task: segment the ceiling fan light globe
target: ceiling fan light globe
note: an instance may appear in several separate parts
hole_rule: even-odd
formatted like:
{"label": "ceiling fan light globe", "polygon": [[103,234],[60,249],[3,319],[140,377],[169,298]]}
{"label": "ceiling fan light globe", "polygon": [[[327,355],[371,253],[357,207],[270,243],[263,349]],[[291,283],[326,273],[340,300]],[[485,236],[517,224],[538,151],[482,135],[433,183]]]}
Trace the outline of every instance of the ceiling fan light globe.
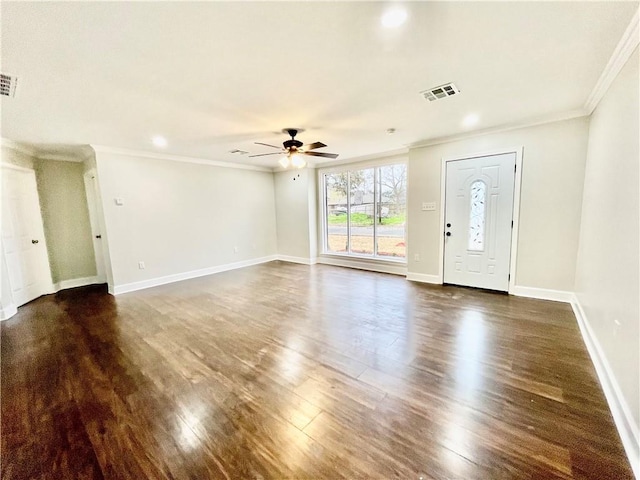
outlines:
{"label": "ceiling fan light globe", "polygon": [[286,155],[279,160],[279,164],[284,168],[287,168],[289,165],[289,159]]}
{"label": "ceiling fan light globe", "polygon": [[291,155],[291,165],[294,167],[299,168],[303,168],[306,164],[305,160],[303,159],[301,155]]}

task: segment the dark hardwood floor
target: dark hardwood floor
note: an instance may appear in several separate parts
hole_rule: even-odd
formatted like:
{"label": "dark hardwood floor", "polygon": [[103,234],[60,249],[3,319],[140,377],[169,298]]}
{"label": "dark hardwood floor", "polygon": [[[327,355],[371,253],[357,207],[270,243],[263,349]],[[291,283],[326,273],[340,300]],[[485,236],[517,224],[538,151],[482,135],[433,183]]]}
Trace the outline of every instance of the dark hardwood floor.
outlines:
{"label": "dark hardwood floor", "polygon": [[113,297],[102,286],[74,289],[43,297],[19,309],[17,316],[1,324],[1,464],[3,479],[107,478],[112,479],[282,479],[286,478],[457,479],[633,479],[632,473],[569,305],[514,297],[470,289],[414,284],[401,277],[320,265],[312,267],[276,262]]}

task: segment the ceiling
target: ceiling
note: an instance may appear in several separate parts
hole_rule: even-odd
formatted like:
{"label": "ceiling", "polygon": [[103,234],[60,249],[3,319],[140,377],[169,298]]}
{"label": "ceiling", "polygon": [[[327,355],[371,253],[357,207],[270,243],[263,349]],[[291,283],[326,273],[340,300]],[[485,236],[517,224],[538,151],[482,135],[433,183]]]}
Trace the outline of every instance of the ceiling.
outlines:
{"label": "ceiling", "polygon": [[[579,114],[639,4],[635,2],[408,2],[400,5],[409,13],[405,24],[392,30],[382,27],[380,17],[391,4],[380,2],[95,2],[30,3],[2,1],[1,71],[20,78],[15,98],[2,98],[2,138],[38,147],[42,152],[66,152],[75,145],[93,144],[276,168],[279,155],[253,158],[228,152],[234,148],[256,154],[272,151],[253,142],[280,144],[288,137],[279,131],[287,126],[307,129],[297,137],[305,143],[323,141],[342,161],[380,153],[466,132]],[[452,81],[462,92],[450,98],[428,103],[419,92]],[[154,134],[166,137],[168,145],[159,149],[150,142]],[[463,119],[474,112],[480,119],[475,126],[463,126]]]}

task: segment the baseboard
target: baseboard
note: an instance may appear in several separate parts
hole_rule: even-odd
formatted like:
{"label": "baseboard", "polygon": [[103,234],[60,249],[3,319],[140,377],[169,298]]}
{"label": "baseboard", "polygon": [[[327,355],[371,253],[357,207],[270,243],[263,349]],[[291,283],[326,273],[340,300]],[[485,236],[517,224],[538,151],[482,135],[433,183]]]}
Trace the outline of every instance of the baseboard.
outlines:
{"label": "baseboard", "polygon": [[635,422],[605,355],[590,325],[583,309],[576,295],[572,295],[571,305],[584,341],[600,382],[627,455],[636,478],[640,480],[640,434],[639,429]]}
{"label": "baseboard", "polygon": [[106,283],[106,280],[97,276],[91,277],[86,277],[61,281],[53,284],[53,289],[55,293],[61,290],[102,283]]}
{"label": "baseboard", "polygon": [[442,284],[442,282],[439,275],[423,274],[417,273],[407,272],[406,277],[407,280],[412,281],[424,283],[435,284]]}
{"label": "baseboard", "polygon": [[0,321],[8,320],[10,318],[16,314],[17,314],[17,309],[16,305],[14,303],[4,306],[0,306]]}
{"label": "baseboard", "polygon": [[573,292],[529,287],[515,285],[508,293],[512,295],[537,299],[556,301],[567,303],[571,303],[573,296]]}
{"label": "baseboard", "polygon": [[272,261],[279,259],[277,255],[268,256],[237,262],[176,274],[154,278],[142,281],[118,285],[110,286],[109,291],[112,295],[117,295],[144,289],[194,278],[223,272],[255,265]]}
{"label": "baseboard", "polygon": [[309,265],[315,265],[317,262],[317,258],[311,258],[299,257],[284,255],[277,255],[277,259],[281,261],[300,264]]}
{"label": "baseboard", "polygon": [[382,273],[387,273],[406,276],[406,264],[387,262],[382,261],[378,262],[364,259],[332,257],[328,256],[322,256],[317,258],[317,263],[335,266],[345,267]]}

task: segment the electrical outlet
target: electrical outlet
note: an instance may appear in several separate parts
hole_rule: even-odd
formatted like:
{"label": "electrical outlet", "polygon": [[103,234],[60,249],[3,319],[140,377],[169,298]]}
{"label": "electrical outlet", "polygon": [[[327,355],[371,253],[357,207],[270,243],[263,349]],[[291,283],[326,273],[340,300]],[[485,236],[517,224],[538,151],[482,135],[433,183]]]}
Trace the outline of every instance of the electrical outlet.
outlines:
{"label": "electrical outlet", "polygon": [[418,254],[414,254],[414,261],[419,262],[420,260],[420,255]]}
{"label": "electrical outlet", "polygon": [[138,267],[140,270],[144,270],[145,268],[145,263],[143,261],[139,261],[138,263]]}

